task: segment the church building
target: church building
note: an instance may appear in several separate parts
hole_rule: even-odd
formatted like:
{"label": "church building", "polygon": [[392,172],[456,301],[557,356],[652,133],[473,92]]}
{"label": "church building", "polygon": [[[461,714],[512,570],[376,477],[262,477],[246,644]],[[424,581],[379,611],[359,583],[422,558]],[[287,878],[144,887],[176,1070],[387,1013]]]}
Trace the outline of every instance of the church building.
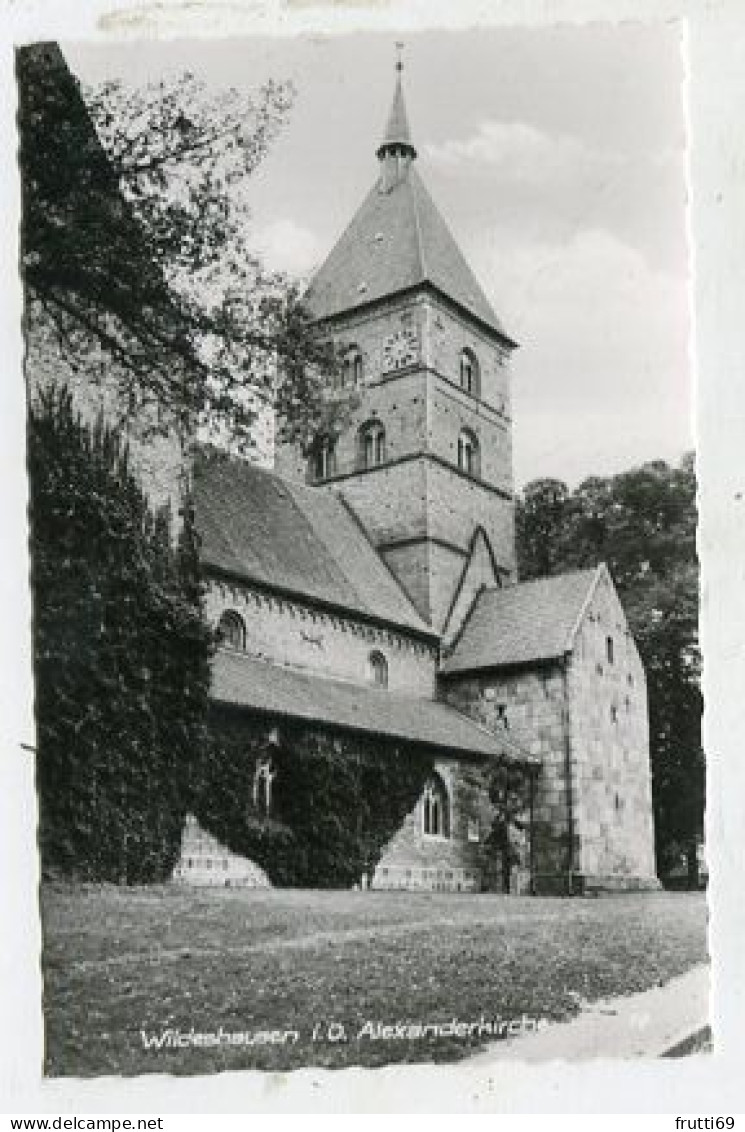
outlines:
{"label": "church building", "polygon": [[[474,891],[491,888],[559,894],[656,887],[645,674],[610,575],[603,567],[521,584],[516,573],[510,367],[515,344],[484,293],[422,181],[405,108],[399,62],[391,113],[377,152],[378,170],[371,190],[310,284],[306,299],[320,336],[341,348],[343,361],[332,396],[356,395],[340,429],[320,437],[309,455],[279,446],[272,470],[232,457],[208,463],[195,480],[195,507],[208,586],[207,612],[221,639],[213,663],[212,699],[249,725],[262,720],[279,743],[287,726],[311,726],[331,743],[356,740],[389,746],[402,759],[413,749],[431,752],[434,770],[419,799],[361,887]],[[488,836],[490,799],[474,785],[474,773],[491,759],[509,763],[525,778],[528,807],[520,859],[501,869]],[[184,883],[266,884],[261,868],[228,852],[190,818],[174,880]],[[270,814],[278,771],[268,756],[256,764],[252,805]]]}

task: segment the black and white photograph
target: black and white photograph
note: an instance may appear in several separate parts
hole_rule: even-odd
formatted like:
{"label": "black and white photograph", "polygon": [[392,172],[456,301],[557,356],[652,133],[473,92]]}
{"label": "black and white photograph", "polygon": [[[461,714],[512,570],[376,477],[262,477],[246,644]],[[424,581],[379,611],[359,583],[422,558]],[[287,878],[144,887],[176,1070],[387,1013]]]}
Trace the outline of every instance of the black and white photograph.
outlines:
{"label": "black and white photograph", "polygon": [[699,508],[691,343],[693,318],[683,20],[415,28],[200,38],[44,39],[15,47],[34,727],[21,744],[34,769],[44,1078],[90,1078],[438,1066],[712,1057],[706,799],[697,535]]}

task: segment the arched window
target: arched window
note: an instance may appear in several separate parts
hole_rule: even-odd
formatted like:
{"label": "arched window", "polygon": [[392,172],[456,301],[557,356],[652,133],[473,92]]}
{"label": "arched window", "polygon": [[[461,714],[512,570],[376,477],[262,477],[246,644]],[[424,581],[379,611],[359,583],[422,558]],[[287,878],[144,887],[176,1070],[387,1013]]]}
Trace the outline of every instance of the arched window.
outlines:
{"label": "arched window", "polygon": [[311,475],[314,480],[325,480],[336,473],[336,461],[335,440],[327,436],[317,438],[311,457]]}
{"label": "arched window", "polygon": [[480,374],[478,362],[475,354],[469,348],[465,348],[461,351],[460,360],[460,385],[466,392],[476,397],[480,396]]}
{"label": "arched window", "polygon": [[260,815],[269,815],[272,805],[272,786],[277,773],[276,768],[271,758],[260,758],[256,765],[254,773],[252,795],[254,808]]}
{"label": "arched window", "polygon": [[379,687],[386,688],[388,685],[388,665],[386,659],[382,653],[376,651],[371,653],[368,659],[369,675],[372,683]]}
{"label": "arched window", "polygon": [[458,467],[469,475],[476,476],[479,474],[479,447],[477,437],[469,430],[465,429],[459,434],[458,441]]}
{"label": "arched window", "polygon": [[439,775],[434,775],[425,785],[421,801],[422,813],[422,832],[427,836],[449,838],[450,834],[450,812],[449,799],[445,785]]}
{"label": "arched window", "polygon": [[368,422],[360,428],[359,437],[360,463],[362,468],[369,468],[377,466],[383,463],[385,459],[385,429],[378,420]]}
{"label": "arched window", "polygon": [[363,373],[363,361],[361,352],[357,346],[350,346],[343,358],[341,372],[341,387],[357,386],[361,384]]}
{"label": "arched window", "polygon": [[218,642],[221,646],[238,650],[245,650],[246,642],[246,629],[244,619],[234,610],[227,610],[221,616],[218,623],[217,632]]}

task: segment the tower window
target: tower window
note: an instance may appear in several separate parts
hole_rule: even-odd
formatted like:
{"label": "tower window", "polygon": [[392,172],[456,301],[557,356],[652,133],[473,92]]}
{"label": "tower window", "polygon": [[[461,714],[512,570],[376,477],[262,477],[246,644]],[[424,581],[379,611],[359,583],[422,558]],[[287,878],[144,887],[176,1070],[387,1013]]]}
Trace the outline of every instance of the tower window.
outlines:
{"label": "tower window", "polygon": [[221,646],[243,651],[246,645],[246,629],[244,619],[234,610],[227,610],[221,616],[218,623],[217,632],[218,642]]}
{"label": "tower window", "polygon": [[254,774],[252,796],[254,808],[259,814],[266,815],[270,814],[272,803],[272,786],[277,773],[276,768],[271,758],[262,758],[257,762]]}
{"label": "tower window", "polygon": [[379,687],[384,688],[388,687],[388,665],[386,659],[382,653],[376,651],[371,653],[368,659],[368,666],[370,678],[372,683]]}
{"label": "tower window", "polygon": [[606,641],[606,649],[607,659],[609,664],[614,664],[614,642],[612,636],[607,636]]}
{"label": "tower window", "polygon": [[460,360],[460,385],[467,393],[477,397],[480,395],[480,376],[478,362],[474,353],[470,349],[466,348],[461,351]]}
{"label": "tower window", "polygon": [[446,788],[443,781],[438,775],[434,775],[426,784],[422,796],[422,830],[425,836],[446,838],[450,836],[450,823],[449,800]]}
{"label": "tower window", "polygon": [[312,478],[316,480],[325,480],[336,473],[336,460],[335,441],[327,436],[317,439],[311,459],[311,466]]}
{"label": "tower window", "polygon": [[479,450],[478,441],[475,435],[469,430],[462,430],[458,438],[458,467],[469,475],[475,476],[479,474]]}
{"label": "tower window", "polygon": [[385,459],[385,429],[379,421],[371,421],[362,426],[359,435],[360,461],[362,468],[369,468],[377,466],[383,463]]}

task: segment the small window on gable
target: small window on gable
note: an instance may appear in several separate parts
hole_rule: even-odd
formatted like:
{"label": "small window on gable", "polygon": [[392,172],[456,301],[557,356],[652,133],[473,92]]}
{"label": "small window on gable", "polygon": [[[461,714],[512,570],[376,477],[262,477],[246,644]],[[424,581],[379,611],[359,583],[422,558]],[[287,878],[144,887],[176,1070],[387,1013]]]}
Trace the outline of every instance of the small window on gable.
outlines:
{"label": "small window on gable", "polygon": [[618,721],[618,712],[617,707],[614,703],[610,708],[610,718],[612,723],[616,724]]}
{"label": "small window on gable", "polygon": [[266,816],[271,812],[272,804],[272,790],[277,771],[272,758],[262,758],[257,762],[254,774],[252,796],[254,808],[259,814]]}
{"label": "small window on gable", "polygon": [[607,659],[609,664],[614,664],[614,642],[612,636],[606,636],[606,651]]}
{"label": "small window on gable", "polygon": [[368,422],[361,427],[359,434],[359,451],[361,467],[366,469],[378,466],[385,461],[385,429],[380,421],[374,420]]}
{"label": "small window on gable", "polygon": [[470,349],[466,348],[461,351],[460,360],[460,386],[469,394],[476,397],[480,396],[480,378],[478,362],[474,353]]}
{"label": "small window on gable", "polygon": [[246,644],[246,629],[244,619],[234,610],[227,610],[221,616],[218,623],[217,632],[218,643],[224,647],[239,650],[245,650]]}
{"label": "small window on gable", "polygon": [[422,797],[422,830],[425,836],[449,838],[450,834],[450,815],[449,800],[446,788],[441,778],[436,774],[426,783]]}
{"label": "small window on gable", "polygon": [[327,479],[336,473],[336,457],[335,440],[327,436],[322,436],[317,439],[311,455],[311,475],[314,480],[318,481]]}
{"label": "small window on gable", "polygon": [[380,651],[374,651],[369,655],[368,662],[369,676],[372,683],[378,687],[385,688],[388,686],[388,665],[385,657]]}
{"label": "small window on gable", "polygon": [[458,439],[457,459],[459,468],[468,475],[479,476],[479,447],[477,437],[469,430],[465,429],[460,432]]}

